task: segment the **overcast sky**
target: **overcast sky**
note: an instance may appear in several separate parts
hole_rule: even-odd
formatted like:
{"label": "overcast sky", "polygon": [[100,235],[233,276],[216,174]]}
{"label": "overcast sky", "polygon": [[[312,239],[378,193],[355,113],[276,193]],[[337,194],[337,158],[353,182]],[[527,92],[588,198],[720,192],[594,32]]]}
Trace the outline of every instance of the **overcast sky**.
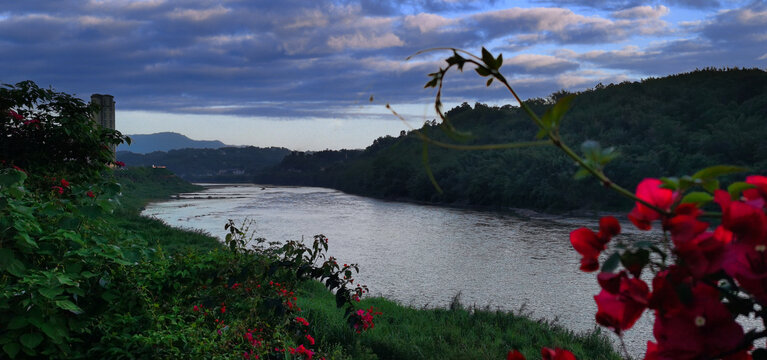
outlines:
{"label": "overcast sky", "polygon": [[[363,148],[379,136],[398,133],[407,127],[383,108],[388,102],[415,126],[435,117],[428,106],[434,94],[432,89],[423,89],[428,74],[438,69],[446,52],[405,61],[406,56],[430,47],[458,47],[478,53],[482,45],[505,56],[504,72],[524,98],[543,97],[559,89],[578,90],[603,84],[661,76],[707,67],[767,67],[767,1],[711,0],[637,1],[585,0],[474,1],[470,0],[279,0],[2,0],[0,6],[0,79],[4,84],[28,80],[88,99],[91,93],[114,94],[117,104],[117,128],[127,134],[175,131],[196,139],[217,139],[235,145],[280,146],[302,150]],[[499,106],[513,101],[499,88],[485,89],[481,78],[452,75],[446,89],[449,104],[477,101]]]}

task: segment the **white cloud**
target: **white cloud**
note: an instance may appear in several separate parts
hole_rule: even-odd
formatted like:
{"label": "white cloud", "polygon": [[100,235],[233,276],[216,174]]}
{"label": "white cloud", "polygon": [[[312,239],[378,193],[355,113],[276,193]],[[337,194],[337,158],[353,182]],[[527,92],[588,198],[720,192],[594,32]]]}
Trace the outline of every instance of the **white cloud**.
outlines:
{"label": "white cloud", "polygon": [[375,34],[368,34],[354,33],[356,34],[351,34],[336,36],[330,36],[326,44],[331,48],[338,51],[346,49],[380,49],[384,48],[401,46],[405,44],[398,36],[392,33],[387,33],[379,35]]}

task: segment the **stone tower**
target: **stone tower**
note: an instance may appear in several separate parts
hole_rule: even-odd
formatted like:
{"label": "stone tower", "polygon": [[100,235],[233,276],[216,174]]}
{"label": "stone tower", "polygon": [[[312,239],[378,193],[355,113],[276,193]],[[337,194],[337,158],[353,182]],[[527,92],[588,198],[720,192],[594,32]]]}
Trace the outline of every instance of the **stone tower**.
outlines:
{"label": "stone tower", "polygon": [[[111,95],[93,94],[91,97],[91,103],[99,106],[100,110],[93,114],[93,120],[102,127],[115,130],[115,106],[114,97]],[[114,155],[116,149],[112,144],[111,149]]]}
{"label": "stone tower", "polygon": [[100,106],[100,111],[94,114],[94,121],[99,124],[103,127],[114,130],[115,128],[115,106],[114,97],[110,95],[93,94],[91,97],[91,103]]}

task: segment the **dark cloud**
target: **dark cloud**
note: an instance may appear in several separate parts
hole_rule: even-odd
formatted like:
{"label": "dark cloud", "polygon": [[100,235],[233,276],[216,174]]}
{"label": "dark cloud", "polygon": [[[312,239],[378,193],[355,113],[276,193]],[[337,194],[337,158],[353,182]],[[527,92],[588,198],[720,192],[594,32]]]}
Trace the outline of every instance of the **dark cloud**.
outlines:
{"label": "dark cloud", "polygon": [[676,0],[654,1],[624,0],[538,0],[537,3],[560,7],[570,7],[575,6],[585,8],[590,8],[611,11],[621,10],[644,5],[657,5],[678,6],[697,9],[712,9],[721,7],[722,3],[718,0]]}
{"label": "dark cloud", "polygon": [[[764,46],[762,6],[720,12],[693,29],[695,38],[669,41],[649,48],[615,51],[551,54],[546,46],[599,45],[630,42],[640,36],[671,36],[669,25],[661,19],[668,10],[662,6],[623,7],[602,17],[561,8],[515,8],[495,11],[479,10],[482,1],[439,0],[361,1],[329,0],[240,0],[44,1],[32,0],[4,3],[0,19],[0,77],[6,84],[28,79],[85,97],[94,92],[114,94],[121,109],[146,110],[207,114],[261,115],[276,117],[320,117],[349,116],[342,109],[365,100],[373,93],[381,102],[427,102],[434,95],[431,89],[422,89],[428,74],[442,65],[437,55],[428,54],[406,63],[404,58],[421,49],[444,46],[476,50],[485,44],[495,44],[493,51],[525,50],[523,54],[507,54],[504,69],[528,96],[542,96],[561,88],[589,87],[616,77],[612,73],[592,72],[600,67],[652,73],[696,66],[720,65],[702,62],[700,58],[721,60],[722,65],[740,64],[739,59],[756,59]],[[453,75],[445,96],[457,99],[503,99],[506,95],[501,88],[484,89],[484,83],[470,72]]]}

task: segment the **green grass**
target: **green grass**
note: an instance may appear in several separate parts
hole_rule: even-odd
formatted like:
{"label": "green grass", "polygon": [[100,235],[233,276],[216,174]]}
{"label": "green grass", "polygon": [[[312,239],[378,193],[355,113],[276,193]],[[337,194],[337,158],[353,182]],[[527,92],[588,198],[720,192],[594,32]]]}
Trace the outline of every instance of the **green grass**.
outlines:
{"label": "green grass", "polygon": [[113,218],[113,223],[125,230],[143,237],[151,244],[160,246],[163,250],[172,253],[188,250],[196,250],[207,251],[221,246],[220,242],[210,234],[202,231],[196,231],[184,230],[171,227],[160,220],[144,217],[139,214],[146,204],[152,201],[168,199],[173,195],[183,192],[203,191],[204,187],[186,182],[167,170],[142,167],[140,168],[130,168],[116,171],[115,176],[122,186],[123,195],[120,199],[122,206],[115,214]]}
{"label": "green grass", "polygon": [[418,309],[407,307],[383,298],[370,298],[360,302],[360,308],[374,307],[384,314],[376,317],[374,330],[358,335],[344,323],[343,310],[335,308],[334,296],[325,290],[323,284],[316,282],[306,282],[299,293],[299,305],[312,323],[312,328],[320,342],[327,345],[342,344],[351,354],[354,359],[365,358],[368,351],[374,353],[378,359],[502,359],[510,349],[518,349],[529,359],[539,359],[541,347],[558,347],[570,350],[580,359],[620,359],[607,338],[597,332],[578,334],[559,326],[512,313],[477,309],[467,309],[454,302],[449,309]]}

